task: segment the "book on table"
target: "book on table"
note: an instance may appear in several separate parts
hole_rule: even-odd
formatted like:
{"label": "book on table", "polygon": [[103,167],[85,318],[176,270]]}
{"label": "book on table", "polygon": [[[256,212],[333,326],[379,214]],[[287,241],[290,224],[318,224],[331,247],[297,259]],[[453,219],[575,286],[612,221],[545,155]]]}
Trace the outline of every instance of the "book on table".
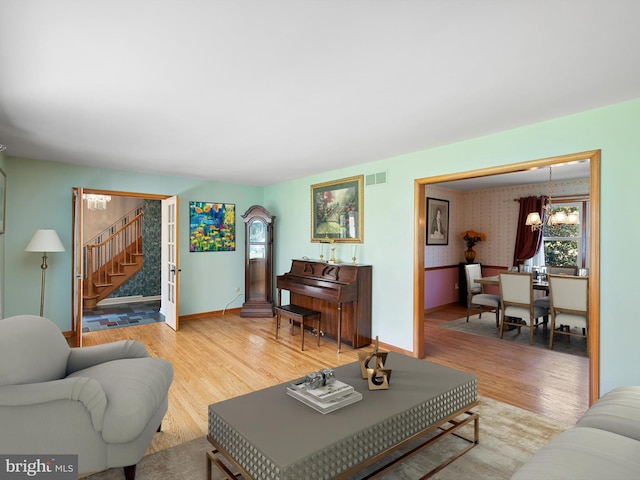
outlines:
{"label": "book on table", "polygon": [[296,391],[320,402],[327,402],[337,398],[340,398],[354,391],[352,386],[338,380],[336,380],[331,384],[314,388],[310,388],[305,384],[304,379],[292,383],[291,388]]}
{"label": "book on table", "polygon": [[292,386],[288,386],[287,389],[287,394],[319,412],[325,414],[336,410],[356,402],[362,399],[362,394],[352,389],[350,392],[342,396],[333,398],[325,401],[321,401],[306,394],[306,392]]}

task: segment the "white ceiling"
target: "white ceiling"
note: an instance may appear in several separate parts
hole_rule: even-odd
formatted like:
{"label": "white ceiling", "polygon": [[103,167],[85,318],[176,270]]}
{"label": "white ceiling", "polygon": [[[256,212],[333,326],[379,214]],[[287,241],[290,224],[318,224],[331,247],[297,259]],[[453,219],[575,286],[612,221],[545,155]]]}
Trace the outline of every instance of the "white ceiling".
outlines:
{"label": "white ceiling", "polygon": [[640,1],[634,0],[287,0],[0,0],[0,143],[8,146],[5,155],[258,185],[264,185],[443,145],[640,97],[640,62],[638,58]]}

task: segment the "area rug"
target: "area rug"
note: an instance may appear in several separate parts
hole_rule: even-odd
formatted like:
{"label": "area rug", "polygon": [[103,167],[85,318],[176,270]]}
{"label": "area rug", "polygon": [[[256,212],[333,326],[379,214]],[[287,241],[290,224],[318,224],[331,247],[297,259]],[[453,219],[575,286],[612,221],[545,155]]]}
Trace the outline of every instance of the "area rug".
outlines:
{"label": "area rug", "polygon": [[[465,317],[459,319],[437,325],[437,327],[490,338],[499,339],[499,328],[496,327],[495,320],[495,314],[486,311],[480,319],[478,314],[470,316],[468,323]],[[587,355],[587,344],[586,339],[573,336],[567,341],[568,336],[557,334],[554,338],[553,351],[586,357]],[[524,345],[529,345],[529,328],[523,328],[519,331],[515,329],[504,332],[502,341],[508,341],[518,343]],[[549,341],[549,335],[545,337],[541,326],[535,329],[533,346],[548,349]]]}
{"label": "area rug", "polygon": [[160,305],[160,301],[137,302],[109,305],[92,309],[87,309],[83,311],[83,333],[91,332],[158,322],[164,322],[164,315],[159,313]]}
{"label": "area rug", "polygon": [[[520,466],[548,441],[569,426],[540,415],[484,397],[479,397],[479,405],[472,410],[480,414],[480,443],[432,477],[439,480],[480,479],[509,479]],[[144,457],[137,467],[136,480],[162,480],[167,479],[206,480],[206,452],[212,448],[204,436],[203,437]],[[387,480],[410,480],[419,478],[468,443],[451,435],[407,460],[380,477]],[[113,469],[85,477],[86,480],[123,480],[123,469]],[[473,439],[473,423],[460,429],[460,434]],[[376,468],[375,464],[352,478],[357,480]],[[220,480],[224,476],[214,468],[213,480]]]}

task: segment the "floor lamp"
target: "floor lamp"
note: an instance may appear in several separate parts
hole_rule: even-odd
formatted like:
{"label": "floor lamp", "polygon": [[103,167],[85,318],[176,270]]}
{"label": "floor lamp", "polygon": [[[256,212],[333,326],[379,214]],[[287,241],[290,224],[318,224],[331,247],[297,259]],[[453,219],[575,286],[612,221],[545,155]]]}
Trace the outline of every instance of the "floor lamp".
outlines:
{"label": "floor lamp", "polygon": [[40,312],[40,316],[43,317],[45,286],[45,274],[47,267],[47,252],[62,252],[66,251],[55,230],[49,229],[39,229],[34,234],[27,246],[26,245],[25,251],[30,252],[42,252],[42,263],[41,268],[42,274],[41,289]]}

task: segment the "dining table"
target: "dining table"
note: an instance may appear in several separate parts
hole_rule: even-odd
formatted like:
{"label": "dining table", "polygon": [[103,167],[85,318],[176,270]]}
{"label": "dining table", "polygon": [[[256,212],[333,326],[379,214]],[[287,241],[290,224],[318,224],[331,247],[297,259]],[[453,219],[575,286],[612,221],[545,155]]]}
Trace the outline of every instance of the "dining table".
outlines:
{"label": "dining table", "polygon": [[[494,286],[499,286],[499,279],[498,275],[494,275],[496,276],[492,276],[477,278],[473,281],[480,284]],[[549,284],[548,280],[541,280],[533,279],[532,285],[534,290],[538,290],[549,291]]]}

